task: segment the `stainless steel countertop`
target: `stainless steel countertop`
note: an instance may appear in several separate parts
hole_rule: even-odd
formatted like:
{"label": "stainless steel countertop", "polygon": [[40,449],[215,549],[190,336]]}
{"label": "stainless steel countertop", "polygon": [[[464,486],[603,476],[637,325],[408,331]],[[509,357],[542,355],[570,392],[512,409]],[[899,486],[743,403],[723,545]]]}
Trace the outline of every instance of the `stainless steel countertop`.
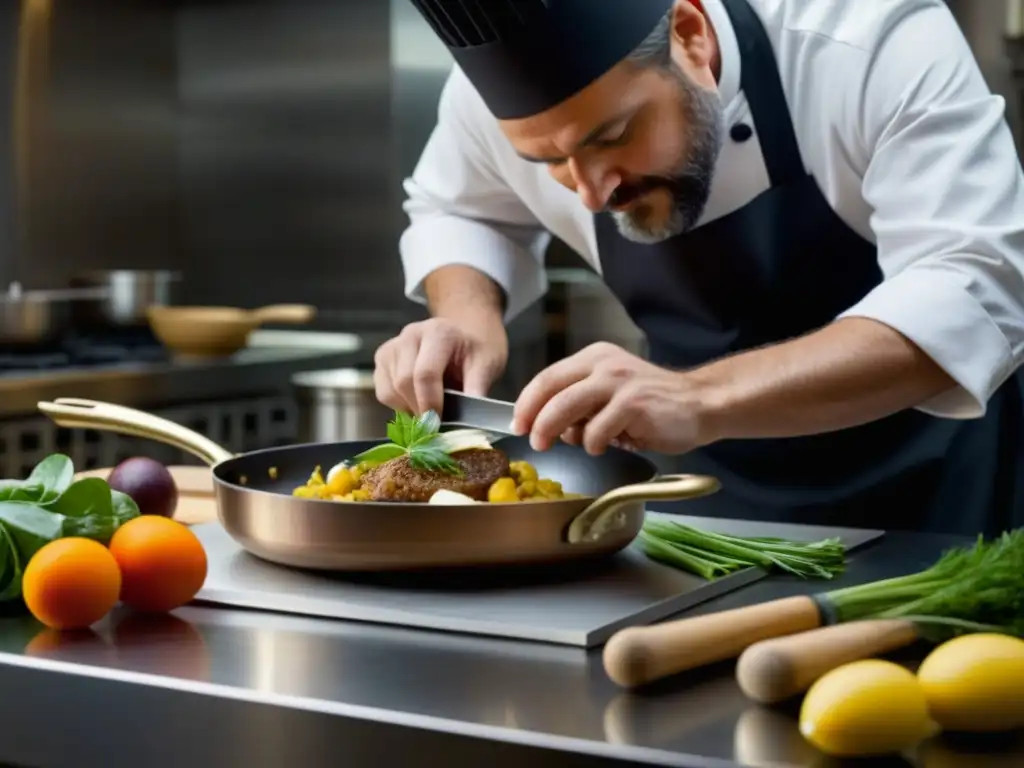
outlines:
{"label": "stainless steel countertop", "polygon": [[[747,702],[736,687],[730,664],[674,679],[642,694],[621,692],[603,675],[599,653],[546,645],[233,610],[187,607],[166,618],[119,613],[85,636],[60,636],[43,630],[33,619],[17,615],[0,619],[0,690],[11,692],[3,700],[0,760],[19,765],[276,766],[362,765],[529,766],[653,765],[707,768],[714,766],[832,766],[800,739],[791,710],[765,710]],[[907,573],[928,565],[954,540],[945,537],[893,534],[858,554],[837,586]],[[1007,768],[1024,764],[1024,741],[967,747],[935,742],[921,757],[898,764],[919,767]],[[696,614],[808,591],[807,584],[775,577],[701,606]]]}
{"label": "stainless steel countertop", "polygon": [[[214,399],[221,396],[237,396],[287,388],[292,374],[299,371],[370,365],[380,335],[357,335],[312,334],[315,342],[301,343],[303,332],[273,331],[267,338],[273,345],[264,347],[258,334],[254,334],[256,344],[226,359],[205,361],[172,360],[161,363],[137,363],[50,370],[7,372],[0,374],[0,417],[35,414],[38,401],[70,396],[115,402],[119,404],[138,407],[199,399]],[[293,337],[297,340],[295,344],[283,345],[281,339]]]}

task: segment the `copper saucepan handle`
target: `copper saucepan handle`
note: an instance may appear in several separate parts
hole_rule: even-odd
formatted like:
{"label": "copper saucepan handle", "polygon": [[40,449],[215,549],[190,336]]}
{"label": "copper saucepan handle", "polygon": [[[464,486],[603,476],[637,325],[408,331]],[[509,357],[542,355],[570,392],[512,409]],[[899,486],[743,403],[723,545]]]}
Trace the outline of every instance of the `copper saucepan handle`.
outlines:
{"label": "copper saucepan handle", "polygon": [[37,405],[38,409],[61,427],[69,428],[102,430],[149,439],[178,448],[195,456],[211,466],[233,457],[232,453],[208,438],[183,426],[157,416],[118,405],[74,398],[59,398],[52,402],[41,401]]}
{"label": "copper saucepan handle", "polygon": [[624,506],[638,502],[688,500],[712,494],[720,489],[721,483],[714,477],[702,475],[663,475],[646,482],[620,487],[606,493],[594,501],[571,522],[568,531],[568,542],[573,543],[592,543],[611,533],[621,529],[625,524],[626,520],[623,510]]}

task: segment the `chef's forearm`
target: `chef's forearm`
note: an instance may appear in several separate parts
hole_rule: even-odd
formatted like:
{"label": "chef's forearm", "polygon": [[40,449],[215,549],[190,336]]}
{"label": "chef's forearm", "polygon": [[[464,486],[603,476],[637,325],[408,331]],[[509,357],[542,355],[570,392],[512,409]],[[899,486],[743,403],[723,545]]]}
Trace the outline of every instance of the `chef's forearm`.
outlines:
{"label": "chef's forearm", "polygon": [[477,269],[463,265],[447,265],[432,272],[424,279],[424,289],[431,315],[444,318],[469,327],[504,328],[505,294],[496,283]]}
{"label": "chef's forearm", "polygon": [[898,332],[878,322],[862,318],[846,318],[796,340],[736,355],[684,374],[698,390],[706,411],[704,420],[709,439],[791,437],[828,432],[863,424],[920,404],[955,387],[955,382],[923,351]]}

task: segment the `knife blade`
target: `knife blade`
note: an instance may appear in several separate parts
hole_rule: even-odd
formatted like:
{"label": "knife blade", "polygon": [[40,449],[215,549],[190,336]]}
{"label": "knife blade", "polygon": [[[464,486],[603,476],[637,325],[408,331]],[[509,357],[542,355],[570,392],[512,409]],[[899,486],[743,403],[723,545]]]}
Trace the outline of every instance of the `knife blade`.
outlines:
{"label": "knife blade", "polygon": [[460,425],[494,433],[502,438],[512,435],[511,424],[514,413],[514,405],[510,402],[488,398],[471,397],[457,390],[445,389],[441,418],[443,425]]}

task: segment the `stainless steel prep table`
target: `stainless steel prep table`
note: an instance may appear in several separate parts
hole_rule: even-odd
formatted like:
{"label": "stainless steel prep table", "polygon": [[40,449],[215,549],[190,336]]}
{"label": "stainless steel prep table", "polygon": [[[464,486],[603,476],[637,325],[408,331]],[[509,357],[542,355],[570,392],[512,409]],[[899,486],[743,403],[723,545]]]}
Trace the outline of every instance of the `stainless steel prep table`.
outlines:
{"label": "stainless steel prep table", "polygon": [[[209,766],[433,766],[458,767],[659,765],[704,768],[739,765],[827,765],[801,743],[791,716],[750,706],[735,687],[730,664],[671,681],[642,696],[621,692],[605,678],[597,651],[242,611],[192,607],[178,611],[176,617],[143,620],[126,613],[98,636],[58,638],[23,616],[0,619],[0,762],[22,766],[83,765]],[[842,584],[908,573],[926,565],[955,540],[940,537],[894,534],[856,555]],[[694,614],[806,591],[806,583],[770,579],[700,606]],[[941,762],[918,761],[919,768],[933,765],[990,768],[1024,764],[1024,746],[1019,740],[992,756],[944,751]]]}

